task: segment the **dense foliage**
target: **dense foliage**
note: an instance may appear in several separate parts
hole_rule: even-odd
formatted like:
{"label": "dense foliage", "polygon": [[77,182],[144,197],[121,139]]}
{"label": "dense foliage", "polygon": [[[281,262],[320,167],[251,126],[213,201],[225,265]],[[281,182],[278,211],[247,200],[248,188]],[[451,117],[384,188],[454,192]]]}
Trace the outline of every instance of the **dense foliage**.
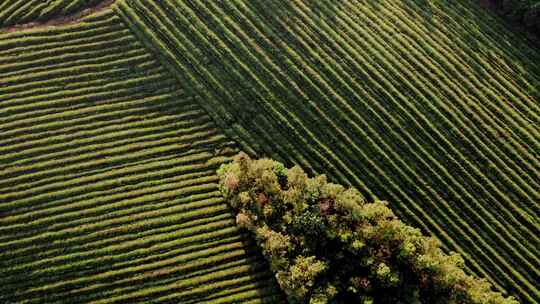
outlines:
{"label": "dense foliage", "polygon": [[419,230],[405,224],[396,217],[383,201],[366,202],[357,190],[329,183],[324,175],[310,179],[299,166],[287,169],[280,163],[269,159],[251,160],[248,155],[241,153],[229,164],[224,165],[219,169],[220,189],[237,213],[237,224],[253,233],[280,285],[291,303],[518,303],[512,298],[505,299],[501,295],[490,290],[490,284],[466,274],[462,269],[463,259],[456,253],[444,254],[435,238],[424,237]]}
{"label": "dense foliage", "polygon": [[520,23],[531,30],[536,31],[540,31],[540,0],[492,0],[499,12],[508,18],[512,20]]}

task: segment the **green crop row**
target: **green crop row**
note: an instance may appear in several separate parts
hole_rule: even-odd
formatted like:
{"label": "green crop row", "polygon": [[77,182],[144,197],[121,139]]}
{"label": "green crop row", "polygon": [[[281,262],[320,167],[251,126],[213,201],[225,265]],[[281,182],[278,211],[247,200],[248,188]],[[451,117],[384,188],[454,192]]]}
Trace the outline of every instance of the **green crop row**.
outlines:
{"label": "green crop row", "polygon": [[[539,264],[538,251],[540,225],[535,219],[540,212],[534,203],[540,198],[539,168],[536,159],[540,130],[531,121],[539,121],[538,108],[532,96],[522,90],[537,82],[533,75],[522,74],[515,60],[536,70],[535,63],[517,48],[485,54],[476,52],[469,42],[476,32],[445,27],[430,29],[418,2],[410,4],[410,9],[403,9],[404,4],[387,1],[367,5],[359,1],[346,2],[322,1],[316,5],[305,0],[297,0],[279,5],[271,1],[229,1],[225,3],[174,0],[158,1],[119,1],[117,11],[161,62],[176,73],[189,91],[200,96],[206,105],[219,104],[208,108],[220,126],[255,153],[267,155],[305,166],[310,170],[326,172],[334,180],[390,200],[400,215],[440,238],[449,249],[457,250],[467,256],[470,268],[499,286],[530,300],[538,296],[538,291],[534,286]],[[461,2],[454,7],[443,0],[431,5],[436,17],[460,20],[459,11],[468,6]],[[506,65],[508,77],[490,64],[493,60]],[[480,17],[482,13],[469,11],[482,27],[490,27]],[[230,119],[240,126],[231,129]]]}
{"label": "green crop row", "polygon": [[[261,256],[252,251],[252,246],[234,224],[234,220],[217,187],[216,169],[238,151],[236,144],[217,129],[211,118],[192,95],[186,93],[180,83],[146,50],[120,18],[109,11],[85,18],[83,22],[60,27],[26,30],[20,33],[0,34],[0,177],[0,196],[2,215],[0,222],[0,302],[38,303],[107,301],[138,298],[142,294],[153,298],[166,297],[171,300],[185,299],[189,301],[222,299],[255,302],[265,298],[281,298]],[[194,288],[199,281],[217,283],[216,289],[202,292]]]}

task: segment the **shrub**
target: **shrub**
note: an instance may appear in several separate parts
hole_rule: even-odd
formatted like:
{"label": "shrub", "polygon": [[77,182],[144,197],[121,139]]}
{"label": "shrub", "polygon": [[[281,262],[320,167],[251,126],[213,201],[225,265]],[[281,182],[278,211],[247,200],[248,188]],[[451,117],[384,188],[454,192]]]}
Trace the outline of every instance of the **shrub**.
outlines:
{"label": "shrub", "polygon": [[496,7],[499,12],[503,15],[509,19],[519,23],[533,32],[539,33],[540,29],[540,0],[490,0]]}
{"label": "shrub", "polygon": [[512,304],[518,302],[490,290],[490,285],[484,280],[474,278],[463,271],[463,259],[457,253],[445,254],[435,239],[421,235],[420,231],[401,222],[383,201],[366,202],[358,191],[329,183],[324,176],[309,178],[299,166],[287,169],[280,163],[268,159],[252,160],[242,152],[229,164],[223,165],[218,171],[221,192],[237,213],[237,222],[239,226],[252,232],[278,281],[291,303],[466,303]]}

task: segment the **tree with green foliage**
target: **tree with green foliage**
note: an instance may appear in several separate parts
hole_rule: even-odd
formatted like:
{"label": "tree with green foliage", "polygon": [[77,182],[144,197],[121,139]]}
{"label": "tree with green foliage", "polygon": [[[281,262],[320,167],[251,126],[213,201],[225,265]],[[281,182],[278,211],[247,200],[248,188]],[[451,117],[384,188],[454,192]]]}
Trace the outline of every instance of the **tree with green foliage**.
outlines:
{"label": "tree with green foliage", "polygon": [[263,253],[290,303],[322,304],[327,303],[462,303],[513,304],[518,302],[511,297],[506,299],[499,293],[492,291],[489,282],[466,274],[463,269],[464,260],[456,253],[445,254],[436,239],[422,235],[420,230],[407,225],[398,219],[384,201],[367,202],[357,190],[329,183],[324,175],[310,179],[300,167],[286,169],[282,164],[269,159],[253,160],[242,152],[229,164],[224,165],[217,171],[220,178],[220,189],[229,203],[237,212],[237,222],[239,226],[252,232]]}
{"label": "tree with green foliage", "polygon": [[540,0],[492,0],[491,2],[493,3],[499,12],[509,19],[519,23],[523,25],[530,30],[538,33],[540,30]]}

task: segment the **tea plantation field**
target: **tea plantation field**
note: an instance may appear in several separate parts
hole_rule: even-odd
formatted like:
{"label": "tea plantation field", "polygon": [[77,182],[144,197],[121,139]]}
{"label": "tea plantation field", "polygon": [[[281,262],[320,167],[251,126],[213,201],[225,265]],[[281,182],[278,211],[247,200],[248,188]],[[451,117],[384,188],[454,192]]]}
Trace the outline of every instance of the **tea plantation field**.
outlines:
{"label": "tea plantation field", "polygon": [[110,10],[68,27],[45,29],[2,35],[0,43],[0,234],[0,303],[54,303],[79,302],[110,303],[179,301],[183,303],[229,303],[234,300],[249,303],[271,302],[278,294],[262,259],[235,225],[233,217],[217,188],[216,168],[238,151],[236,144],[228,140],[199,105],[130,32],[120,18]]}
{"label": "tea plantation field", "polygon": [[[439,238],[446,250],[459,252],[465,257],[467,270],[489,280],[496,288],[527,303],[540,303],[540,50],[530,46],[520,34],[510,31],[501,18],[472,1],[458,0],[284,0],[117,0],[110,7],[70,24],[3,32],[1,27],[47,15],[33,3],[35,14],[18,6],[24,1],[10,1],[0,4],[0,302],[90,302],[275,303],[282,300],[268,268],[245,235],[235,228],[232,214],[219,194],[215,169],[240,150],[302,166],[312,174],[325,172],[332,181],[357,187],[367,197],[384,198],[403,220]],[[49,8],[67,15],[65,0]]]}

